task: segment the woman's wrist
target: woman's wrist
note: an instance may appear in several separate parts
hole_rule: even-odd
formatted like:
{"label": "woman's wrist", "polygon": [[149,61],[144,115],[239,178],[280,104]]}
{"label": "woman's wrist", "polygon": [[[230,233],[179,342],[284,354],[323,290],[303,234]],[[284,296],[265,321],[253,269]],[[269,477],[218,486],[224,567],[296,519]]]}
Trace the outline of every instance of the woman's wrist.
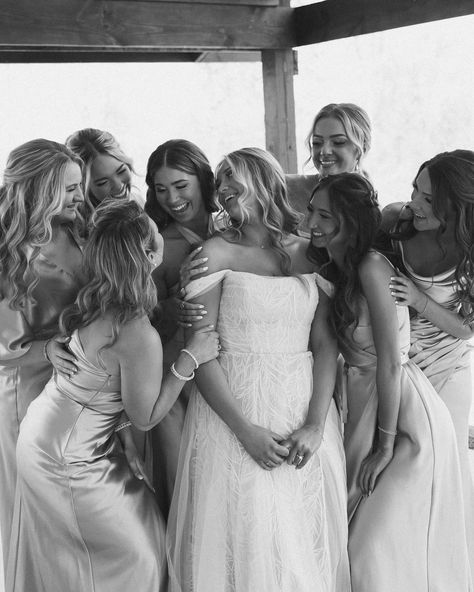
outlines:
{"label": "woman's wrist", "polygon": [[421,296],[414,307],[416,311],[419,315],[423,315],[426,311],[429,303],[429,298],[426,294],[422,293],[421,292]]}
{"label": "woman's wrist", "polygon": [[[175,361],[173,365],[175,372],[184,378],[188,379],[193,376],[195,368],[195,364],[193,358],[186,353],[181,351],[178,357]],[[173,374],[178,378],[174,372]]]}

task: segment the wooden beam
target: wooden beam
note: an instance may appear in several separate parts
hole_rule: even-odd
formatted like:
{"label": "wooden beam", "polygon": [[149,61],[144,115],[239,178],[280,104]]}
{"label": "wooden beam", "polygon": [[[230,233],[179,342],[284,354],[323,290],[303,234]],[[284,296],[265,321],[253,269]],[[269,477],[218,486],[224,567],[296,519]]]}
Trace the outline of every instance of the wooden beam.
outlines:
{"label": "wooden beam", "polygon": [[228,6],[212,4],[115,0],[0,0],[0,54],[11,52],[34,53],[36,49],[67,50],[73,52],[118,51],[118,60],[123,61],[122,52],[177,51],[199,52],[217,50],[249,50],[291,48],[294,42],[292,23],[293,8],[287,7],[259,7],[243,5]]}
{"label": "wooden beam", "polygon": [[294,9],[295,21],[296,46],[312,44],[407,26],[467,15],[474,14],[474,0],[326,0],[315,4],[298,7]]}
{"label": "wooden beam", "polygon": [[286,173],[297,173],[296,139],[295,130],[295,107],[293,81],[293,76],[295,72],[295,52],[289,50],[268,50],[262,51],[262,66],[264,91],[265,113],[266,148],[277,158]]}
{"label": "wooden beam", "polygon": [[240,5],[263,6],[279,6],[279,0],[128,0],[131,1],[164,2],[173,3],[189,4],[191,1],[195,4],[209,4],[232,5]]}

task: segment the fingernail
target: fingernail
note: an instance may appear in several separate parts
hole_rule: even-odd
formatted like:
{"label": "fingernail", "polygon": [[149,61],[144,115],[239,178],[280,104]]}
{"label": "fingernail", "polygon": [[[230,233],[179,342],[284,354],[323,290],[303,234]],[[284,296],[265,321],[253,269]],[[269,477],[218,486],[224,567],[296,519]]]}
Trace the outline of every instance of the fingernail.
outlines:
{"label": "fingernail", "polygon": [[207,271],[208,269],[207,265],[206,267],[203,267],[203,271]]}
{"label": "fingernail", "polygon": [[208,261],[208,257],[206,257],[201,260],[204,262]]}
{"label": "fingernail", "polygon": [[207,314],[207,311],[201,311],[202,316],[203,315]]}
{"label": "fingernail", "polygon": [[198,307],[199,309],[203,309],[204,307],[204,305],[199,305]]}
{"label": "fingernail", "polygon": [[200,320],[204,317],[200,316],[196,316],[196,318],[195,316],[196,320]]}

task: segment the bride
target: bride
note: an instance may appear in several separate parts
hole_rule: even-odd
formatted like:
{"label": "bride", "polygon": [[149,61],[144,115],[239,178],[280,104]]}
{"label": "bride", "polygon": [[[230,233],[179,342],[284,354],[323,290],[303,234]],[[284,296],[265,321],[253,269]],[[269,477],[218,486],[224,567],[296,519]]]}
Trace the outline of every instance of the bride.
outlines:
{"label": "bride", "polygon": [[280,592],[345,592],[350,590],[347,551],[346,491],[342,443],[338,416],[332,397],[335,382],[337,349],[328,321],[328,288],[306,258],[307,240],[293,234],[300,219],[288,204],[283,170],[270,154],[258,148],[245,148],[228,154],[217,167],[218,197],[230,216],[228,228],[206,242],[200,256],[208,256],[208,273],[187,285],[187,299],[203,303],[208,313],[204,320],[194,324],[192,331],[198,330],[203,322],[218,325],[222,347],[219,358],[196,369],[196,384],[187,412],[180,452],[178,475],[168,525],[168,554],[172,592],[246,592],[253,590]]}

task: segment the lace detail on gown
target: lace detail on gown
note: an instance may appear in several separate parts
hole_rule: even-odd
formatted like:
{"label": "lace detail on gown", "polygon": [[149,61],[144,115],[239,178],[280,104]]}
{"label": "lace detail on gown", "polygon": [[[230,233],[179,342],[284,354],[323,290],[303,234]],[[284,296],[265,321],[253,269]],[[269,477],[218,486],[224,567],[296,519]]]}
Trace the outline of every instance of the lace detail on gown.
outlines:
{"label": "lace detail on gown", "polygon": [[[346,502],[343,453],[337,413],[332,403],[328,417],[323,445],[304,469],[298,471],[285,463],[271,472],[265,471],[249,456],[233,433],[195,389],[188,408],[181,447],[177,483],[170,513],[168,549],[173,591],[200,592],[215,590],[221,592],[247,592],[251,590],[291,592],[346,592],[348,585]],[[304,422],[312,392],[312,356],[308,349],[310,329],[318,301],[316,273],[295,277],[273,277],[223,270],[188,284],[187,299],[195,298],[222,281],[222,291],[217,325],[222,349],[219,360],[233,395],[239,401],[245,415],[254,423],[273,430],[284,438]]]}

